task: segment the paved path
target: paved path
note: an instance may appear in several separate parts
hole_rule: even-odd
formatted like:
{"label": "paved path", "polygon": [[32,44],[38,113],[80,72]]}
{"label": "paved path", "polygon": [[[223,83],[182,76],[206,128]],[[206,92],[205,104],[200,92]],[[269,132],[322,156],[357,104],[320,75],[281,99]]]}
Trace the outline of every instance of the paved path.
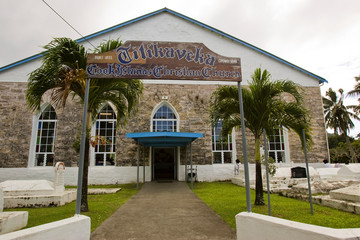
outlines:
{"label": "paved path", "polygon": [[163,183],[152,182],[144,184],[141,190],[98,227],[91,235],[91,240],[100,240],[107,239],[111,240],[118,239],[133,239],[131,240],[145,239],[149,240],[160,239],[168,240],[175,239],[236,239],[236,235],[235,231],[193,193],[184,182],[172,181],[174,182],[161,182]]}

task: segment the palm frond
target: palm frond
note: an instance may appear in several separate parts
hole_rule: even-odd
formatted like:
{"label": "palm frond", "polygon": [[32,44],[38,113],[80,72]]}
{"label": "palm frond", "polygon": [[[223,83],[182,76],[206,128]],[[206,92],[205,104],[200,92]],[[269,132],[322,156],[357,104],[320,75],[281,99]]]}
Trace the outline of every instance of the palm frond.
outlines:
{"label": "palm frond", "polygon": [[[310,147],[312,142],[310,125],[310,113],[303,105],[302,89],[296,84],[288,80],[282,80],[270,81],[271,74],[266,70],[263,71],[259,68],[255,70],[248,88],[242,88],[242,94],[243,98],[245,126],[254,134],[255,138],[260,138],[265,127],[267,134],[272,133],[274,128],[277,128],[281,125],[294,130],[301,138],[303,129],[307,130],[307,141]],[[212,95],[210,103],[210,118],[213,124],[219,121],[223,121],[224,134],[234,127],[238,127],[241,125],[239,109],[238,89],[233,86],[221,86]],[[283,94],[287,94],[293,97],[294,101],[286,102],[282,97]]]}

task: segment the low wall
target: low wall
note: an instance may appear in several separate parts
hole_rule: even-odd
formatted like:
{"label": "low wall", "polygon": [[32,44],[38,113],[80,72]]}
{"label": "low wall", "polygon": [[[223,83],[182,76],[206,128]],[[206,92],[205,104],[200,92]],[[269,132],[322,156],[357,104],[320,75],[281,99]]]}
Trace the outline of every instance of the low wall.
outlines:
{"label": "low wall", "polygon": [[[119,184],[135,182],[137,181],[137,166],[128,167],[106,166],[93,166],[89,168],[89,184],[92,185],[115,184]],[[54,167],[34,167],[30,168],[0,168],[0,182],[8,180],[48,180],[53,182],[55,177]],[[207,182],[231,180],[234,176],[234,164],[214,164],[212,165],[194,165],[198,171],[198,175],[197,180]],[[354,164],[338,169],[321,168],[324,164],[316,163],[312,163],[310,166],[310,176],[323,178],[328,177],[340,179],[346,178],[355,179],[359,179],[360,164]],[[278,171],[274,177],[291,177],[291,167],[300,166],[305,167],[305,164],[300,163],[288,164],[277,163]],[[64,179],[65,185],[77,185],[78,167],[66,167],[64,175]],[[185,178],[185,165],[180,165],[178,169],[178,179],[183,182]],[[255,179],[255,164],[249,164],[250,180]],[[145,169],[145,181],[151,181],[151,167],[147,166]],[[139,171],[139,179],[141,183],[143,180],[143,167],[140,166]],[[244,165],[240,164],[240,176],[243,171]],[[265,177],[265,169],[263,169],[263,177]],[[319,176],[318,169],[321,174]],[[335,176],[335,172],[339,173]]]}
{"label": "low wall", "polygon": [[81,215],[76,215],[76,216],[62,220],[38,226],[14,232],[2,235],[0,235],[0,240],[14,240],[12,239],[21,240],[65,240],[90,240],[90,227],[91,223],[89,217]]}
{"label": "low wall", "polygon": [[[117,184],[136,182],[137,174],[136,176],[137,167],[122,167],[106,166],[104,167],[89,167],[89,173],[88,177],[90,185]],[[31,168],[0,168],[0,182],[8,180],[48,180],[53,182],[55,177],[54,167],[35,167]],[[64,175],[64,181],[65,185],[77,185],[78,171],[78,167],[66,167]],[[150,181],[150,168],[146,166],[146,181]],[[143,175],[143,170],[140,166],[140,180],[142,183]]]}
{"label": "low wall", "polygon": [[[124,167],[108,166],[102,167],[97,166],[93,167],[89,167],[89,176],[88,174],[89,185],[119,184],[135,182],[137,181],[137,167]],[[31,168],[0,168],[0,182],[8,180],[45,180],[54,181],[55,176],[54,167],[35,167]],[[197,165],[198,175],[197,181],[219,181],[230,180],[234,175],[234,166],[231,164],[226,164],[224,165],[220,164],[218,165]],[[64,175],[64,181],[65,185],[77,185],[78,167],[66,167]],[[180,165],[178,173],[178,178],[181,182],[185,180],[185,165]],[[145,167],[145,181],[151,181],[151,167]],[[139,172],[139,178],[140,182],[143,182],[143,169],[140,165]]]}
{"label": "low wall", "polygon": [[254,213],[242,212],[235,216],[236,220],[237,238],[239,240],[256,240],[260,239],[273,240],[307,240],[311,239],[322,240],[358,240],[360,237],[360,228],[348,229],[336,229],[323,227],[307,224],[291,221],[269,216]]}

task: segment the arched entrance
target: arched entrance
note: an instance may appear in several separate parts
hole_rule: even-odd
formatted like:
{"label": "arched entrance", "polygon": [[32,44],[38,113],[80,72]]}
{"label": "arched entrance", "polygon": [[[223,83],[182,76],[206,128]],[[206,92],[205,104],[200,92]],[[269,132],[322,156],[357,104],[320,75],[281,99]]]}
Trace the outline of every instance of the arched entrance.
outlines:
{"label": "arched entrance", "polygon": [[[153,147],[152,176],[152,180],[177,180],[177,174],[176,147],[168,147]],[[155,107],[151,116],[151,123],[150,132],[177,132],[179,123],[179,117],[175,109],[170,103],[166,102],[162,102]]]}

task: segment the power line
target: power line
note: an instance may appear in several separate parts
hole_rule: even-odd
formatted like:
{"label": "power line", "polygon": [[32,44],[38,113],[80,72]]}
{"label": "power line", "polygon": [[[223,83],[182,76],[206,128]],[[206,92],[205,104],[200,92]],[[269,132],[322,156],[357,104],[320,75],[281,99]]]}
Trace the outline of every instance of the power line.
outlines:
{"label": "power line", "polygon": [[67,21],[54,9],[44,0],[42,0],[53,12],[57,15],[69,26],[84,39],[93,47],[94,47],[95,50],[96,48],[96,47],[78,31]]}

